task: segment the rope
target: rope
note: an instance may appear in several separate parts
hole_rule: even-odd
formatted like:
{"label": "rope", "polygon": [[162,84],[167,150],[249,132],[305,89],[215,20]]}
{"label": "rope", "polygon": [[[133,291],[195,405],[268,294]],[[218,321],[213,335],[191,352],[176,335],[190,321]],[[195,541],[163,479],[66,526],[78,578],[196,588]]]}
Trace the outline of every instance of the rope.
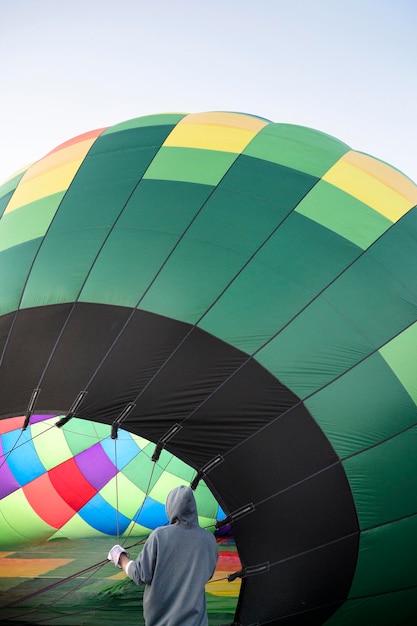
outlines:
{"label": "rope", "polygon": [[[156,462],[153,462],[151,471],[144,498],[143,499],[141,505],[138,510],[133,520],[132,519],[131,527],[129,531],[124,539],[124,543],[129,538],[132,532],[134,527],[138,520],[142,511],[147,497],[148,497],[152,482],[153,476],[155,470]],[[142,540],[138,540],[140,541],[135,544],[129,547],[134,547],[140,544]]]}
{"label": "rope", "polygon": [[3,609],[12,607],[23,602],[39,595],[47,591],[51,590],[60,585],[84,574],[95,568],[98,568],[109,562],[108,559],[105,559],[73,574],[63,579],[61,579],[43,588],[30,593],[23,597],[12,601],[2,607]]}
{"label": "rope", "polygon": [[114,448],[115,462],[116,470],[115,483],[115,487],[116,495],[115,493],[116,501],[116,524],[117,544],[120,540],[120,536],[119,513],[119,498],[118,481],[118,477],[119,469],[118,471],[117,450],[117,439],[114,439]]}
{"label": "rope", "polygon": [[[14,450],[18,447],[17,445],[23,433],[23,429],[22,431],[21,429],[17,439],[15,443],[12,447],[7,454],[2,453],[3,460],[1,464],[0,465],[0,470],[6,462],[9,457]],[[23,445],[25,444],[20,444]]]}
{"label": "rope", "polygon": [[[41,608],[50,607],[57,603],[72,593],[76,591],[83,585],[106,564],[103,561],[101,564],[97,564],[97,566],[92,566],[92,571],[87,577],[82,579],[76,586],[50,602]],[[36,593],[34,595],[40,594],[52,589],[59,584],[62,584],[74,578],[79,577],[77,576],[85,571],[85,570],[77,573],[40,590]],[[40,610],[36,608],[31,610],[24,613],[20,613],[10,618],[10,619],[21,618],[30,615],[39,611]],[[32,596],[27,596],[21,601],[25,601]],[[9,604],[1,608],[8,608]],[[50,618],[41,621],[47,621],[52,618]],[[37,622],[31,622],[34,623],[39,623]]]}

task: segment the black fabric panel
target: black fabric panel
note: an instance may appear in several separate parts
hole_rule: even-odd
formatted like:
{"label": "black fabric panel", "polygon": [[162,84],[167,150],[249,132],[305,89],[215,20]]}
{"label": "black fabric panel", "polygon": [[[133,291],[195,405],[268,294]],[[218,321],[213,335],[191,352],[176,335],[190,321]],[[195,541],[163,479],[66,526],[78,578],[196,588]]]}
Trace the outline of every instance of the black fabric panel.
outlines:
{"label": "black fabric panel", "polygon": [[[230,480],[222,486],[221,495],[222,501],[227,501],[232,510],[228,510],[229,513],[251,502],[259,501],[281,491],[318,472],[338,462],[338,457],[319,427],[309,414],[303,404],[299,402],[294,407],[259,431],[225,456],[223,463],[213,469],[209,475],[209,480],[218,483],[220,474],[226,474]],[[345,479],[345,489],[349,487]]]}
{"label": "black fabric panel", "polygon": [[72,402],[79,392],[87,387],[88,393],[80,408],[79,417],[112,423],[129,402],[134,401],[139,393],[165,362],[190,329],[187,325],[142,311],[134,311],[121,307],[111,307],[100,305],[87,305],[78,303],[64,333],[58,349],[48,369],[48,373],[42,386],[42,395],[47,396],[58,406],[60,389],[66,390],[64,407],[68,407],[68,398]]}
{"label": "black fabric panel", "polygon": [[[233,524],[233,530],[236,540],[243,545],[239,555],[245,565],[253,565],[260,561],[278,561],[315,548],[357,532],[357,523],[355,511],[350,502],[347,482],[341,465],[337,465],[289,488],[274,496],[272,490],[270,497],[259,504],[255,501],[255,512],[244,517]],[[276,537],[276,541],[271,546],[270,537]],[[253,536],[258,537],[256,542],[250,541]],[[235,487],[239,490],[239,484]]]}
{"label": "black fabric panel", "polygon": [[[180,440],[174,443],[177,452],[183,456],[190,450],[198,454],[200,462],[207,463],[217,454],[223,454],[244,440],[298,403],[299,399],[253,359],[250,359],[209,398],[186,421],[180,435]],[[218,433],[218,441],[213,441],[214,446],[207,443],[211,440],[213,431]],[[242,355],[245,360],[248,356]]]}
{"label": "black fabric panel", "polygon": [[[195,328],[172,356],[149,387],[141,396],[134,411],[129,417],[129,428],[138,428],[152,439],[159,438],[166,433],[173,423],[185,420],[247,359],[246,355],[201,330]],[[193,464],[198,467],[220,446],[224,445],[221,437],[214,437],[214,430],[217,424],[211,423],[208,428],[209,432],[197,431],[184,442],[185,433],[190,431],[184,429],[175,444],[176,449],[180,449],[181,458],[191,455]],[[227,428],[224,418],[232,419],[226,410],[223,415],[223,431]],[[243,437],[244,425],[241,419],[240,429],[237,437]],[[215,443],[214,448],[209,447],[212,439]],[[208,443],[209,451],[204,451],[206,442]],[[194,445],[199,446],[198,452],[193,449]],[[171,324],[178,324],[170,319]]]}
{"label": "black fabric panel", "polygon": [[[269,572],[248,576],[244,581],[244,588],[240,595],[235,621],[243,626],[258,624],[266,624],[284,626],[314,626],[322,623],[344,602],[349,590],[348,580],[343,569],[350,560],[350,555],[356,550],[357,537],[351,537],[315,552],[308,553],[270,568]],[[271,622],[271,614],[275,619]]]}
{"label": "black fabric panel", "polygon": [[128,312],[120,307],[113,310],[103,306],[93,311],[77,304],[72,311],[58,345],[52,356],[41,385],[41,393],[38,404],[56,408],[65,412],[69,409],[79,392],[84,389],[96,370],[98,364],[104,357],[126,321]]}
{"label": "black fabric panel", "polygon": [[[40,309],[25,309],[18,312],[6,348],[3,361],[0,370],[0,417],[19,415],[26,412],[33,390],[37,388],[48,360],[71,308],[71,304],[54,307],[43,307],[40,315]],[[12,314],[0,318],[0,328],[3,335],[3,328],[7,327],[6,336],[10,330]],[[46,409],[52,409],[51,405],[45,406]]]}

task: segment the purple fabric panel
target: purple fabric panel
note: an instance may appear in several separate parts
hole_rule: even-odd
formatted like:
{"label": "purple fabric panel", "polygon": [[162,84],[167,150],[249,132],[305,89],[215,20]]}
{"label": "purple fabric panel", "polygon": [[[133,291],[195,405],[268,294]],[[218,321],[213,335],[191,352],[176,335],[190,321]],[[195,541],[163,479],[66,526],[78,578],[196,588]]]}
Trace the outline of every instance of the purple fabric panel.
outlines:
{"label": "purple fabric panel", "polygon": [[0,436],[0,499],[6,496],[20,488],[19,484],[14,477],[8,466],[7,462],[4,458],[4,453],[1,438]]}
{"label": "purple fabric panel", "polygon": [[39,415],[41,414],[35,414],[30,417],[30,424],[34,424],[51,418],[51,417],[55,417],[55,414]]}
{"label": "purple fabric panel", "polygon": [[78,466],[85,477],[95,488],[98,491],[112,478],[116,475],[117,471],[116,467],[108,457],[99,442],[88,449],[75,456],[75,460]]}

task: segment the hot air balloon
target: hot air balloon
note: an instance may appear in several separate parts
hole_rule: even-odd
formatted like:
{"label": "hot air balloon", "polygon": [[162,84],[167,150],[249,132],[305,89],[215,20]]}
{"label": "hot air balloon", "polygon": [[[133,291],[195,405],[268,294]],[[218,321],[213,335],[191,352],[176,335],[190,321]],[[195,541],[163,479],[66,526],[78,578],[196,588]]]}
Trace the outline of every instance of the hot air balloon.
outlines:
{"label": "hot air balloon", "polygon": [[319,131],[239,113],[213,112],[194,114],[162,114],[143,117],[75,137],[5,183],[0,190],[0,418],[22,417],[24,432],[38,415],[59,415],[56,428],[66,428],[75,419],[104,424],[115,441],[122,430],[153,442],[155,463],[166,451],[193,468],[192,486],[207,485],[225,516],[218,526],[231,526],[242,566],[233,576],[242,580],[235,624],[306,625],[415,624],[417,609],[416,539],[417,535],[417,382],[417,279],[417,186],[398,170]]}

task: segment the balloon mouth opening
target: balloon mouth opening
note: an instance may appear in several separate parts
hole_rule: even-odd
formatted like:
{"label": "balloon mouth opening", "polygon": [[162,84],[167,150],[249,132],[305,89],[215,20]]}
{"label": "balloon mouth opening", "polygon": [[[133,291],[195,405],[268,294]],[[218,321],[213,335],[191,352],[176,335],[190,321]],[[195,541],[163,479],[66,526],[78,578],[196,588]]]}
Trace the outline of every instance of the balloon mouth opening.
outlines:
{"label": "balloon mouth opening", "polygon": [[[19,415],[0,421],[0,549],[38,544],[55,539],[82,539],[107,536],[111,537],[146,536],[156,527],[168,523],[165,507],[165,500],[171,488],[180,484],[190,484],[196,471],[167,450],[163,450],[157,463],[151,462],[155,443],[123,429],[118,430],[118,439],[112,439],[110,425],[75,417],[60,428],[55,427],[63,416],[58,412],[44,412],[37,412],[31,415],[26,429],[22,429],[27,416]],[[195,492],[200,524],[215,531],[216,523],[226,517],[205,482],[201,480]],[[219,538],[231,537],[231,528],[226,527],[219,532]]]}

